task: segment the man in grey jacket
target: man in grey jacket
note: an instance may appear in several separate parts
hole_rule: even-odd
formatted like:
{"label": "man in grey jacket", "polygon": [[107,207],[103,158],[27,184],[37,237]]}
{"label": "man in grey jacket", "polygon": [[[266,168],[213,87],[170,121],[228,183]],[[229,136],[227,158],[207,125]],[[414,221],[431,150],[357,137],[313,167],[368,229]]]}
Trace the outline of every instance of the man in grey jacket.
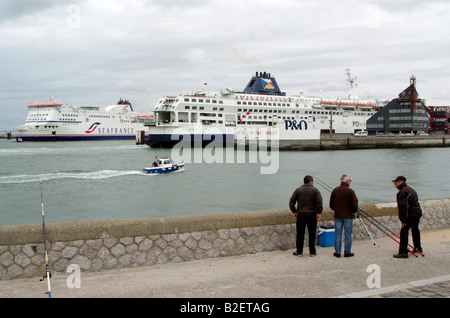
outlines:
{"label": "man in grey jacket", "polygon": [[292,195],[289,202],[289,206],[296,219],[297,236],[296,241],[296,252],[292,253],[296,256],[301,256],[303,252],[304,239],[306,226],[308,227],[309,241],[309,248],[310,256],[315,256],[316,254],[315,244],[317,223],[320,219],[321,214],[323,210],[323,200],[320,191],[314,187],[314,181],[312,176],[306,175],[304,178],[304,184],[295,190]]}

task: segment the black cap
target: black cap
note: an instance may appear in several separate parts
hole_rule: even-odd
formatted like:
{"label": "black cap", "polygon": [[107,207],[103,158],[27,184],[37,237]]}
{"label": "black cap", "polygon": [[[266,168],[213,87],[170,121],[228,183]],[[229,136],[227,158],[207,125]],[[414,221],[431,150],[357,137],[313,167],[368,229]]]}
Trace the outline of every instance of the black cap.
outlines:
{"label": "black cap", "polygon": [[393,182],[401,181],[405,182],[406,180],[407,179],[403,176],[400,176],[396,177],[397,178],[391,181]]}

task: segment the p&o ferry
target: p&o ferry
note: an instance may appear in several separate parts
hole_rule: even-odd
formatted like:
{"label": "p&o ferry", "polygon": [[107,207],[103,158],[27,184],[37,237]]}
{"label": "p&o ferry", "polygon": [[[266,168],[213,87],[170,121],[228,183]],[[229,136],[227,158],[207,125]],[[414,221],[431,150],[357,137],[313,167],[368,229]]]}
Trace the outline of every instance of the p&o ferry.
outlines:
{"label": "p&o ferry", "polygon": [[226,146],[238,139],[265,139],[276,138],[281,146],[286,145],[297,145],[303,141],[320,140],[320,133],[350,134],[366,129],[366,121],[380,109],[386,102],[373,99],[361,100],[355,94],[356,78],[351,77],[350,70],[346,70],[350,87],[349,95],[345,98],[327,98],[312,96],[306,96],[302,94],[289,96],[281,91],[275,78],[270,73],[262,72],[256,72],[242,92],[237,92],[230,88],[217,92],[201,90],[195,93],[175,96],[167,96],[160,98],[154,107],[155,120],[148,128],[144,137],[144,142],[151,147],[171,147],[185,139],[190,140],[193,146],[205,146],[213,140],[221,139]]}
{"label": "p&o ferry", "polygon": [[97,140],[136,139],[136,133],[144,129],[144,123],[148,120],[152,120],[154,116],[139,114],[133,111],[132,105],[129,101],[120,99],[117,104],[105,107],[91,106],[71,106],[57,102],[52,98],[50,102],[42,103],[35,103],[27,105],[29,111],[25,124],[15,128],[19,133],[19,140],[24,141],[66,141]]}

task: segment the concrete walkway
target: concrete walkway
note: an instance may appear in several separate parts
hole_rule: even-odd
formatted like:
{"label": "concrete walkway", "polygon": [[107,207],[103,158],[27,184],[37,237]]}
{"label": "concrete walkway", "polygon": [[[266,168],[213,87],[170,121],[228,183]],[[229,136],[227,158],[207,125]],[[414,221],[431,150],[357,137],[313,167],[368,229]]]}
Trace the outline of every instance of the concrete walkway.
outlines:
{"label": "concrete walkway", "polygon": [[[69,288],[67,282],[73,273],[55,274],[51,281],[53,298],[81,297],[86,298],[106,297],[155,298],[240,298],[316,298],[333,297],[354,298],[393,297],[450,297],[450,228],[445,229],[422,232],[422,241],[425,257],[420,256],[416,258],[411,256],[407,259],[395,259],[391,256],[398,252],[398,244],[388,237],[375,238],[376,246],[369,240],[353,242],[354,258],[334,257],[332,247],[317,247],[317,256],[311,257],[307,254],[299,258],[291,254],[295,250],[267,252],[255,254],[158,265],[90,273],[82,272],[79,277],[80,288]],[[46,298],[47,283],[36,278],[0,281],[0,297],[15,297]],[[374,278],[378,272],[379,281]],[[377,281],[381,288],[376,288]]]}

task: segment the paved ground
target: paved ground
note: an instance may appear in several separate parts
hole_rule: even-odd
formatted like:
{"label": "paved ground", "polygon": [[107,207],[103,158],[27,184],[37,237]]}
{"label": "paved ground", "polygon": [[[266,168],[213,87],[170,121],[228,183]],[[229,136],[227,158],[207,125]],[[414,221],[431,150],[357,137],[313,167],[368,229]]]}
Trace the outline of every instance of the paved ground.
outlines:
{"label": "paved ground", "polygon": [[[299,258],[292,255],[293,250],[268,252],[242,256],[219,258],[108,271],[80,274],[80,288],[69,288],[67,282],[73,273],[63,274],[54,274],[51,281],[53,298],[79,297],[84,298],[169,298],[198,299],[214,298],[225,299],[252,298],[255,302],[259,298],[357,298],[450,297],[450,229],[421,232],[425,257],[402,259],[395,259],[391,256],[398,251],[398,244],[387,237],[375,238],[375,247],[370,240],[353,242],[354,258],[334,258],[332,247],[318,247],[317,256],[311,257],[307,254]],[[6,298],[46,298],[47,285],[45,281],[40,282],[38,278],[0,281],[0,297]]]}

